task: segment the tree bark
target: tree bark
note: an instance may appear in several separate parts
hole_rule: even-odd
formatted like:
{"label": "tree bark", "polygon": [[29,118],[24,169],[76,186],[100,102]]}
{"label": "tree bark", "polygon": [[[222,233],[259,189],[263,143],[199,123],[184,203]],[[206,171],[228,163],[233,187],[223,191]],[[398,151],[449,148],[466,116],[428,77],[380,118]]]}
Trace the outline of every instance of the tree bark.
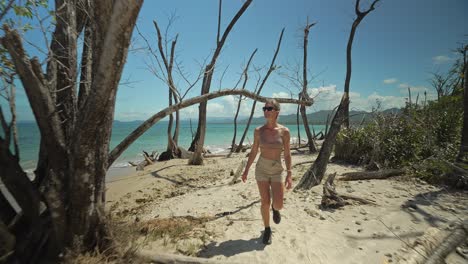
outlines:
{"label": "tree bark", "polygon": [[400,169],[391,169],[387,170],[379,171],[374,171],[354,172],[344,173],[339,179],[339,180],[348,181],[360,180],[377,179],[386,179],[390,177],[402,175],[405,171],[406,170]]}
{"label": "tree bark", "polygon": [[[82,10],[77,7],[83,1],[57,1],[56,3],[57,11],[57,22],[46,74],[42,74],[42,69],[37,59],[30,60],[23,49],[19,35],[5,26],[5,34],[1,41],[9,53],[24,87],[41,133],[41,155],[36,174],[41,181],[32,184],[17,162],[11,159],[8,146],[1,144],[4,151],[0,151],[0,162],[7,164],[1,169],[13,169],[15,173],[5,173],[9,176],[16,175],[14,185],[28,188],[21,191],[22,198],[13,193],[15,200],[19,202],[25,216],[38,215],[37,206],[42,196],[48,212],[36,223],[23,226],[22,234],[26,234],[29,239],[21,239],[26,242],[18,245],[17,252],[39,252],[47,241],[45,255],[52,254],[56,257],[66,246],[70,246],[78,236],[86,249],[92,248],[104,239],[102,225],[104,213],[104,179],[108,166],[108,152],[115,102],[115,95],[125,61],[131,35],[142,1],[103,0],[89,3],[88,10]],[[80,85],[84,90],[79,93],[79,107],[77,107],[76,91],[77,71],[77,34],[84,27],[91,27],[93,34],[85,38],[92,41],[90,50],[85,50],[82,66],[91,72],[83,72],[81,81],[90,86]],[[30,197],[32,193],[37,192],[39,184],[43,193]],[[22,203],[26,197],[30,205]],[[83,23],[87,18],[89,23]]]}
{"label": "tree bark", "polygon": [[298,184],[295,189],[309,189],[317,185],[321,182],[326,170],[332,150],[336,140],[336,137],[345,118],[344,115],[344,111],[345,107],[349,104],[349,99],[348,94],[345,93],[342,97],[340,104],[331,124],[330,130],[324,142],[323,143],[318,156],[316,160],[310,168],[306,172],[303,176]]}
{"label": "tree bark", "polygon": [[461,139],[461,142],[459,152],[457,156],[457,161],[458,163],[462,163],[466,165],[468,165],[468,83],[466,79],[468,75],[468,70],[466,58],[466,53],[468,49],[468,45],[466,45],[464,51],[464,67],[463,86],[464,92],[463,103],[464,107],[463,124]]}

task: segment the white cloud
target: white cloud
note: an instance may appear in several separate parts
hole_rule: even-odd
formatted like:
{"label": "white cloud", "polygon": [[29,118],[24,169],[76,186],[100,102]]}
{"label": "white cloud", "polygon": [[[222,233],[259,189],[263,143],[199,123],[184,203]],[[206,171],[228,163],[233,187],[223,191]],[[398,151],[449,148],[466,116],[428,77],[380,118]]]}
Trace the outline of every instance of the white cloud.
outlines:
{"label": "white cloud", "polygon": [[398,80],[395,78],[389,78],[391,79],[387,79],[383,80],[383,83],[386,84],[392,84],[397,82]]}
{"label": "white cloud", "polygon": [[440,56],[436,56],[432,58],[434,64],[443,64],[451,61],[453,59],[449,57],[444,55],[438,55]]}

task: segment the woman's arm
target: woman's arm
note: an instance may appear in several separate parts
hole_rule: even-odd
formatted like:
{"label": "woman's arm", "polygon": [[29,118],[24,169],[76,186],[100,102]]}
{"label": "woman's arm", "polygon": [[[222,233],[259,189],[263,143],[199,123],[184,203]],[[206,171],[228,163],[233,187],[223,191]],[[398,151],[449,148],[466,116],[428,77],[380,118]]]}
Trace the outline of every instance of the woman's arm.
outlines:
{"label": "woman's arm", "polygon": [[292,187],[292,170],[291,172],[292,164],[291,160],[290,143],[290,133],[289,129],[285,126],[282,137],[283,141],[284,156],[286,167],[287,174],[286,181],[286,188],[289,189]]}
{"label": "woman's arm", "polygon": [[247,178],[248,173],[251,166],[257,155],[258,150],[259,146],[260,128],[256,128],[254,132],[254,140],[253,144],[251,148],[251,152],[249,153],[249,157],[244,172],[242,176],[242,181],[245,182]]}

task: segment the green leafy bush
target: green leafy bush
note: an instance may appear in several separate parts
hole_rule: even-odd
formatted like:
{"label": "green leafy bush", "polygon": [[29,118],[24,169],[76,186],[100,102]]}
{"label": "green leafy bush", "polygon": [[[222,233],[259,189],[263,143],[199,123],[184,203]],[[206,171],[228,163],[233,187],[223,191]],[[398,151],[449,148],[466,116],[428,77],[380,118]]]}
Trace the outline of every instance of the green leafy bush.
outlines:
{"label": "green leafy bush", "polygon": [[335,158],[359,165],[369,165],[379,168],[396,168],[420,162],[430,157],[443,160],[453,161],[457,153],[460,142],[462,125],[463,109],[463,104],[461,96],[446,96],[437,101],[430,102],[424,106],[420,106],[408,104],[399,114],[375,114],[371,122],[362,127],[354,127],[342,130],[338,135],[335,147]]}

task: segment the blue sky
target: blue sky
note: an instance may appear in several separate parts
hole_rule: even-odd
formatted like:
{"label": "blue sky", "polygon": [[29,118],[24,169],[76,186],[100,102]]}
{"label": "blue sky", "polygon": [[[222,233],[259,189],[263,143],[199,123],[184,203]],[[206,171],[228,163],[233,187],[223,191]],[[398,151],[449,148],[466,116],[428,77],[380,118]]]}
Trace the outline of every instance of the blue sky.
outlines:
{"label": "blue sky", "polygon": [[[310,75],[316,76],[309,84],[309,90],[317,101],[307,112],[334,108],[338,103],[343,89],[346,70],[346,46],[354,15],[354,0],[254,0],[232,30],[220,55],[210,90],[234,87],[250,54],[258,48],[252,64],[261,71],[251,71],[247,88],[253,91],[258,73],[263,78],[273,55],[281,29],[286,28],[276,64],[282,67],[272,74],[262,92],[263,96],[286,97],[298,91],[283,75],[294,75],[293,68],[301,66],[303,28],[307,20],[318,23],[310,30],[308,60]],[[464,15],[468,7],[468,0],[381,0],[376,9],[365,18],[358,28],[353,45],[353,69],[350,89],[351,93],[351,108],[357,110],[370,110],[380,100],[384,108],[404,106],[408,85],[414,93],[427,91],[429,98],[434,98],[435,92],[429,83],[431,72],[445,72],[455,59],[453,50],[468,41],[468,16]],[[156,34],[152,21],[157,20],[161,28],[165,29],[172,14],[176,17],[167,34],[172,37],[179,33],[175,56],[190,80],[195,78],[204,60],[210,59],[215,47],[219,1],[211,0],[190,1],[186,0],[156,1],[146,0],[140,13],[137,24],[142,34],[156,47]],[[152,74],[148,66],[151,62],[151,56],[145,48],[146,44],[135,30],[132,45],[117,96],[115,119],[120,120],[145,119],[168,105],[167,86]],[[228,117],[234,115],[237,99],[230,96],[208,102],[209,117]],[[239,0],[224,0],[222,10],[222,32],[244,1]],[[18,115],[20,120],[33,120],[23,91],[18,90]],[[183,118],[197,118],[197,107],[183,109]],[[248,115],[252,101],[248,100],[243,103],[241,115]],[[281,114],[295,113],[295,106],[285,104]],[[200,95],[200,81],[186,97]],[[180,90],[184,92],[187,86],[179,77],[177,83]],[[361,9],[367,9],[371,1],[362,0]],[[32,37],[40,38],[39,34]],[[261,114],[258,108],[257,115]]]}

